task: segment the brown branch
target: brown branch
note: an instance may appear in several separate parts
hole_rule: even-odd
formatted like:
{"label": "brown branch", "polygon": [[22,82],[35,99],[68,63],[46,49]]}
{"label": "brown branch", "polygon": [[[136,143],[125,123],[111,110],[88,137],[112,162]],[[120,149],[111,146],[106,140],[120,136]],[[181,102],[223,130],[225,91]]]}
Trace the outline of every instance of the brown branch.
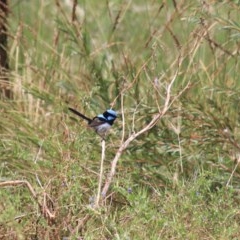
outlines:
{"label": "brown branch", "polygon": [[164,105],[162,111],[157,114],[152,118],[151,122],[144,127],[139,131],[136,133],[131,134],[129,138],[124,142],[122,143],[117,152],[111,164],[111,168],[109,173],[102,191],[102,196],[106,198],[106,195],[113,180],[114,175],[115,175],[117,163],[123,152],[128,146],[131,142],[139,136],[148,131],[156,125],[159,120],[163,117],[175,100],[188,88],[189,84],[175,97],[174,97],[172,101],[170,101],[171,99],[171,91],[173,84],[175,81],[177,77],[179,69],[180,63],[178,65],[178,69],[175,74],[172,80],[168,86],[166,92],[165,104]]}
{"label": "brown branch", "polygon": [[14,181],[10,181],[0,182],[0,187],[12,186],[25,185],[28,189],[41,210],[41,212],[46,219],[51,221],[52,222],[55,218],[55,213],[50,211],[47,205],[47,197],[46,193],[44,193],[43,202],[42,204],[39,199],[37,194],[30,183],[28,181],[24,180],[16,180]]}
{"label": "brown branch", "polygon": [[12,93],[10,89],[10,87],[8,75],[9,68],[8,57],[7,47],[8,43],[8,37],[7,30],[8,32],[7,25],[7,19],[9,10],[8,5],[8,1],[6,0],[0,0],[0,94],[4,97],[10,98],[12,97]]}
{"label": "brown branch", "polygon": [[75,0],[73,1],[72,12],[72,22],[76,21],[77,19],[76,11],[77,5],[78,4],[77,0]]}

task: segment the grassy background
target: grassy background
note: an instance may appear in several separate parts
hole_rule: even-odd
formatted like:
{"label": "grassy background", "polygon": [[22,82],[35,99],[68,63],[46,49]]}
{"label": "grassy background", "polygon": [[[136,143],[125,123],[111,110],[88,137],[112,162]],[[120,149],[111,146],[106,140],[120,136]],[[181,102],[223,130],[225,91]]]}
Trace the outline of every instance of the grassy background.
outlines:
{"label": "grassy background", "polygon": [[[239,42],[240,36],[239,13],[239,1],[142,1],[79,1],[74,14],[68,1],[11,1],[9,20],[9,54],[11,87],[15,96],[12,100],[0,99],[0,145],[1,181],[18,180],[28,180],[42,201],[47,200],[47,205],[56,215],[53,221],[48,221],[43,215],[27,188],[20,186],[0,188],[0,239],[90,239],[239,239],[239,191],[240,169],[238,165],[240,160],[239,97],[240,91]],[[166,114],[155,127],[132,142],[121,158],[108,200],[100,209],[93,210],[91,206],[96,195],[101,154],[100,138],[84,127],[85,123],[74,118],[67,110],[68,106],[75,107],[86,115],[93,116],[112,106],[120,113],[124,108],[125,138],[145,126],[164,104],[166,89],[179,65],[179,73],[172,92],[173,98],[189,83],[188,89],[177,99]],[[120,115],[108,138],[104,167],[106,175],[122,138],[123,124]]]}

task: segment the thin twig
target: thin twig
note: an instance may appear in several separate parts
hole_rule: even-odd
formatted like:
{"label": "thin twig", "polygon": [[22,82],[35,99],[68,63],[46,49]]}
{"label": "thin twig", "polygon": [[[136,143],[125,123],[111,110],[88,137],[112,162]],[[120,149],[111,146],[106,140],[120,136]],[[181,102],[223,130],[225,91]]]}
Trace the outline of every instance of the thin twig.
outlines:
{"label": "thin twig", "polygon": [[95,207],[98,207],[99,205],[99,203],[101,195],[101,190],[103,175],[103,165],[105,157],[105,141],[106,140],[102,139],[102,151],[101,160],[100,169],[99,178],[98,189],[97,196],[95,204]]}
{"label": "thin twig", "polygon": [[125,121],[124,106],[124,95],[125,94],[121,93],[121,107],[122,121],[122,134],[121,145],[124,141],[125,135]]}
{"label": "thin twig", "polygon": [[44,197],[42,198],[44,199],[43,203],[41,203],[38,197],[38,196],[32,186],[28,181],[24,180],[16,180],[14,181],[10,181],[0,182],[0,187],[12,186],[25,185],[29,190],[31,194],[37,203],[39,207],[41,210],[41,212],[46,219],[51,220],[55,219],[55,213],[50,211],[48,207],[46,202],[46,198],[45,193],[43,193]]}
{"label": "thin twig", "polygon": [[159,113],[154,116],[153,117],[150,123],[148,124],[139,131],[135,133],[134,131],[127,140],[121,144],[111,164],[111,168],[109,173],[102,191],[102,196],[106,196],[108,190],[115,174],[116,170],[117,163],[122,153],[128,146],[132,141],[142,134],[148,131],[156,125],[157,123],[168,110],[175,100],[187,89],[188,85],[171,101],[171,91],[173,84],[175,81],[177,77],[179,69],[180,64],[179,62],[178,68],[166,90],[166,94],[165,103],[163,108],[161,112],[159,110]]}
{"label": "thin twig", "polygon": [[226,187],[228,187],[230,183],[230,182],[232,179],[234,174],[237,169],[238,166],[240,162],[240,156],[238,156],[237,162],[232,172],[231,173],[231,174],[227,182]]}
{"label": "thin twig", "polygon": [[10,186],[25,185],[26,185],[34,198],[35,199],[37,199],[37,195],[33,188],[29,182],[25,180],[17,180],[13,181],[8,181],[0,182],[0,187]]}

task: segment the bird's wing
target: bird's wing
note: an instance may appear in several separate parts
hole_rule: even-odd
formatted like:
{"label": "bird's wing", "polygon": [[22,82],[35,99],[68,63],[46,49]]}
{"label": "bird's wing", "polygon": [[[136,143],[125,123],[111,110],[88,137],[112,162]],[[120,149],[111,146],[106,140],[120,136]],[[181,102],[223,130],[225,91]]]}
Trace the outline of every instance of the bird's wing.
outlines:
{"label": "bird's wing", "polygon": [[102,120],[97,117],[94,117],[92,121],[91,119],[91,122],[89,124],[90,127],[94,128],[99,126],[106,122],[107,121]]}

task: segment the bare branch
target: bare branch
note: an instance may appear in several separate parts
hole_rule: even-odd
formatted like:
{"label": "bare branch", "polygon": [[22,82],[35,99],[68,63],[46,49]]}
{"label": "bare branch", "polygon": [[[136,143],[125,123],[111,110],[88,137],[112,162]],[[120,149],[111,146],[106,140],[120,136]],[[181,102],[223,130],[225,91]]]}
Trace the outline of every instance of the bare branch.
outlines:
{"label": "bare branch", "polygon": [[45,218],[52,221],[54,218],[55,220],[55,213],[50,211],[47,205],[47,197],[49,200],[49,198],[46,193],[43,193],[43,203],[41,203],[39,199],[37,194],[30,183],[28,181],[24,180],[16,180],[14,181],[10,181],[0,182],[0,187],[12,186],[25,185],[29,190],[31,194],[37,203],[39,207],[41,210],[41,212]]}
{"label": "bare branch", "polygon": [[122,143],[117,152],[111,164],[111,168],[106,181],[104,187],[102,191],[102,196],[106,196],[108,190],[115,174],[116,170],[117,163],[122,153],[128,146],[132,141],[142,134],[148,131],[156,125],[157,123],[166,113],[175,100],[180,97],[180,96],[188,87],[188,83],[187,85],[178,95],[174,97],[172,101],[170,101],[171,99],[171,90],[174,83],[178,75],[180,63],[181,60],[179,60],[178,68],[171,81],[166,90],[166,96],[164,105],[162,111],[158,111],[160,112],[154,116],[153,117],[149,124],[148,124],[139,131],[135,133],[136,132],[132,133],[126,141]]}

